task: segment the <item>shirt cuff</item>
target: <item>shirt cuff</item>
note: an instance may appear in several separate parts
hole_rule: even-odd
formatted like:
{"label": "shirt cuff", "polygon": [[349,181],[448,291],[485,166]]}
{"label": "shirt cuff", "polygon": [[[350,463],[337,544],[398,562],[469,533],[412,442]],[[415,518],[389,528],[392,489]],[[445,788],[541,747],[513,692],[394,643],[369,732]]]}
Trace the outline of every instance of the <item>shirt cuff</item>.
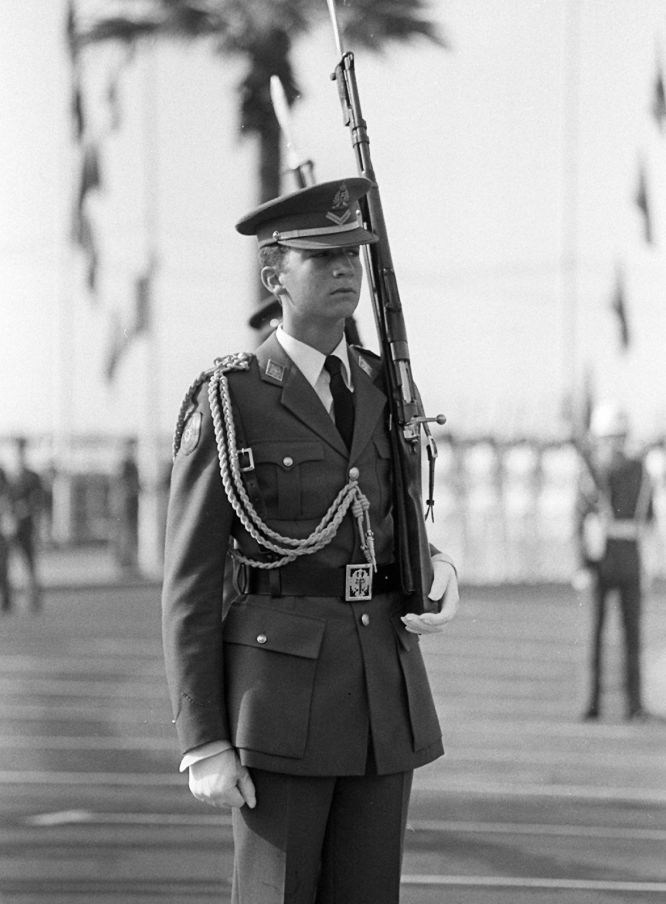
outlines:
{"label": "shirt cuff", "polygon": [[228,741],[221,740],[201,745],[187,752],[182,759],[179,768],[180,773],[184,771],[193,764],[202,760],[216,755],[232,748],[233,745]]}

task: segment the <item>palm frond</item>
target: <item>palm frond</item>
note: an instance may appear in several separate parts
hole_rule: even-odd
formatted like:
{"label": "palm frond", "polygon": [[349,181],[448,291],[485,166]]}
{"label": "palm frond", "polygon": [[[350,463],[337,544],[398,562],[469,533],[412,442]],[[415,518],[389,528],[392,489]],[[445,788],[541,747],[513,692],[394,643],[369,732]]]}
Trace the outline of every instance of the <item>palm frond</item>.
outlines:
{"label": "palm frond", "polygon": [[422,0],[345,0],[338,4],[338,14],[342,31],[350,47],[362,45],[376,52],[382,52],[388,44],[395,41],[404,42],[417,38],[423,38],[443,48],[450,48],[448,39],[434,21],[427,16],[427,4]]}

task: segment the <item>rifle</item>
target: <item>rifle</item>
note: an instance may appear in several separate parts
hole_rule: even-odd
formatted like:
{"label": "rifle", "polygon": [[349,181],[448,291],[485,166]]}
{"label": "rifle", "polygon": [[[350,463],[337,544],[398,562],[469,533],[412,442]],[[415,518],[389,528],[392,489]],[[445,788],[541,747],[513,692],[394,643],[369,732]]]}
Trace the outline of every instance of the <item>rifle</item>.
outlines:
{"label": "rifle", "polygon": [[278,76],[272,75],[270,79],[270,93],[273,109],[285,139],[288,169],[294,174],[298,187],[303,188],[315,184],[313,161],[303,156],[298,150],[293,133],[288,102],[281,80]]}
{"label": "rifle", "polygon": [[[366,228],[378,235],[377,243],[363,246],[373,310],[386,377],[390,416],[389,426],[394,474],[394,513],[396,528],[396,551],[403,593],[407,598],[408,611],[418,612],[436,609],[438,605],[427,599],[433,577],[430,550],[425,524],[428,514],[432,515],[436,445],[428,427],[429,422],[446,423],[444,415],[426,418],[418,391],[413,381],[406,330],[379,190],[371,160],[367,128],[362,113],[356,78],[353,53],[343,51],[334,0],[327,0],[340,60],[332,77],[337,83],[345,127],[349,128],[359,174],[369,179],[374,185],[359,203]],[[421,431],[425,434],[429,468],[429,490],[428,507],[424,513],[421,486]]]}

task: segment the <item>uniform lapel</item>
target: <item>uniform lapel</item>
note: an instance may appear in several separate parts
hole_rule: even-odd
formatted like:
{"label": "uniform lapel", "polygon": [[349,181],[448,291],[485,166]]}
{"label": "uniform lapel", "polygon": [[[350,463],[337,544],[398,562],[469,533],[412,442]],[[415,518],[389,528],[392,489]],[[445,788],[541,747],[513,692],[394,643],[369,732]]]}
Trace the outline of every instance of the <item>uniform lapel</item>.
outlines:
{"label": "uniform lapel", "polygon": [[281,402],[289,411],[336,450],[347,456],[348,450],[333,421],[325,409],[315,391],[282,348],[272,333],[265,342],[257,349],[256,354],[262,380],[282,387]]}
{"label": "uniform lapel", "polygon": [[349,356],[354,389],[355,407],[354,431],[350,459],[354,460],[362,451],[369,441],[384,410],[387,399],[383,391],[376,386],[370,371],[359,365],[356,352],[350,348]]}
{"label": "uniform lapel", "polygon": [[384,392],[375,385],[374,378],[376,374],[371,366],[359,364],[357,353],[350,348],[349,356],[354,392],[355,413],[352,449],[348,450],[334,423],[311,386],[283,349],[273,333],[257,350],[256,355],[262,380],[282,387],[281,402],[289,411],[336,450],[352,460],[360,454],[369,441],[384,410],[386,399]]}

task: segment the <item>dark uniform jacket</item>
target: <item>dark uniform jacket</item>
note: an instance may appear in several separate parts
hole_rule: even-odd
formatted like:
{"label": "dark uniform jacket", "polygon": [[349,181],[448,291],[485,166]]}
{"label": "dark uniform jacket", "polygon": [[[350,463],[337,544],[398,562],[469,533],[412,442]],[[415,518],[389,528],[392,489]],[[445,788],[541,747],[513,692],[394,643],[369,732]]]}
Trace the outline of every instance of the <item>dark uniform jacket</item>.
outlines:
{"label": "dark uniform jacket", "polygon": [[[613,536],[612,523],[633,525],[637,528],[654,520],[653,502],[649,477],[646,472],[644,463],[639,459],[621,456],[602,477],[604,485],[601,489],[595,486],[589,475],[585,474],[580,486],[577,502],[577,532],[580,542],[580,556],[582,565],[596,567],[603,580],[611,582],[619,580],[637,579],[641,570],[640,548],[637,538]],[[608,536],[602,557],[597,562],[588,558],[582,541],[584,520],[589,515],[599,513],[606,516]]]}
{"label": "dark uniform jacket", "polygon": [[[368,602],[346,603],[332,585],[307,595],[298,592],[299,576],[313,569],[343,570],[348,563],[364,562],[353,517],[348,513],[333,541],[322,550],[280,570],[292,577],[284,595],[240,593],[223,619],[224,558],[231,535],[245,554],[266,558],[266,553],[246,532],[229,503],[223,487],[207,391],[203,385],[185,431],[187,437],[174,461],[168,519],[163,594],[163,631],[166,666],[176,724],[183,752],[215,740],[230,739],[246,765],[289,774],[326,775],[363,774],[370,742],[378,773],[404,771],[430,761],[442,753],[441,734],[417,638],[399,622],[403,609],[399,592],[381,593]],[[355,393],[355,425],[350,452],[315,392],[272,335],[252,356],[250,370],[227,373],[240,445],[252,448],[258,493],[255,499],[261,515],[273,530],[290,537],[307,538],[347,482],[350,467],[359,468],[359,485],[368,500],[379,565],[393,561],[393,541],[391,461],[386,422],[386,398],[380,387],[379,361],[372,355],[351,350],[350,363]]]}

